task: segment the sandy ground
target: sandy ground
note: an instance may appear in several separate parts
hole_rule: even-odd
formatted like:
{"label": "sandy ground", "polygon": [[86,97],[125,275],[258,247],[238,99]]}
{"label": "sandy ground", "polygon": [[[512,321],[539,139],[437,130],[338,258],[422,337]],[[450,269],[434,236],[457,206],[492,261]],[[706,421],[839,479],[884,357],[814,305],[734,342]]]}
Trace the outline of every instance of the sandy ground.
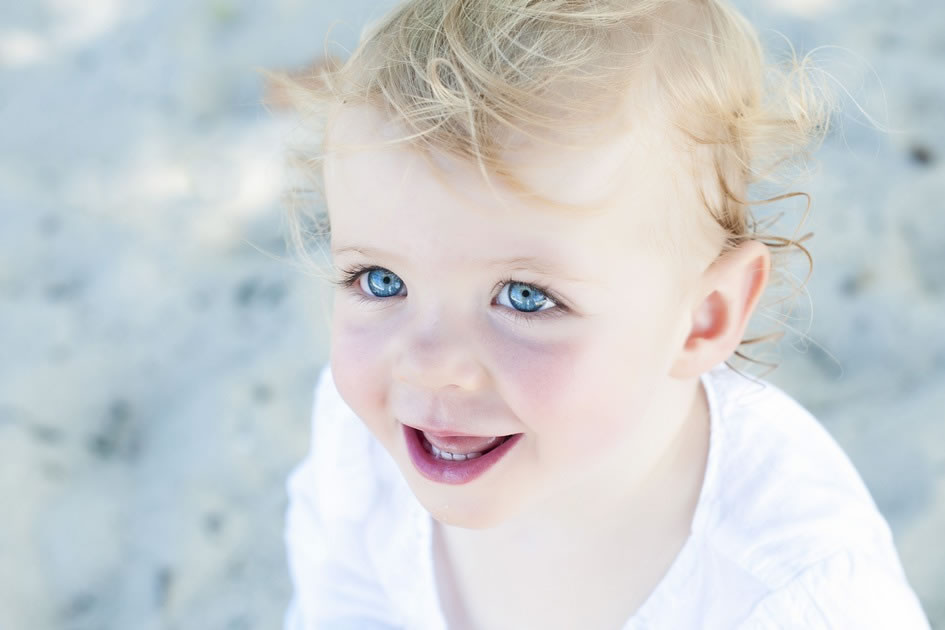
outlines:
{"label": "sandy ground", "polygon": [[[285,255],[278,197],[282,183],[281,146],[294,135],[291,121],[261,108],[262,82],[255,67],[298,67],[318,53],[331,20],[339,18],[336,53],[353,44],[364,21],[391,3],[328,1],[40,0],[0,5],[0,507],[0,628],[7,630],[153,629],[243,630],[278,627],[290,593],[281,540],[285,476],[304,452],[314,376],[326,357],[324,289],[279,259]],[[815,273],[809,286],[812,305],[790,323],[815,341],[784,343],[780,369],[770,377],[804,402],[845,446],[893,527],[905,568],[935,626],[945,623],[945,381],[945,59],[945,4],[931,1],[743,0],[738,3],[762,28],[766,41],[778,41],[772,27],[790,37],[802,52],[826,44],[818,58],[868,113],[895,132],[879,134],[849,100],[812,176]]]}

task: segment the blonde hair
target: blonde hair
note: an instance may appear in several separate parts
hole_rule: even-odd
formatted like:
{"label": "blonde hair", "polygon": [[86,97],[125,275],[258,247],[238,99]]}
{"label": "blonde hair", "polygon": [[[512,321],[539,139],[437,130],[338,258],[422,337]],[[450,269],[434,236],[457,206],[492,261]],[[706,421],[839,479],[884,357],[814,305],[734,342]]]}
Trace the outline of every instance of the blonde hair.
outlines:
{"label": "blonde hair", "polygon": [[[749,185],[783,183],[780,173],[804,161],[825,136],[832,110],[828,92],[815,79],[808,57],[798,60],[793,48],[785,64],[767,64],[754,27],[725,0],[406,0],[368,29],[347,61],[326,58],[308,73],[294,76],[270,74],[285,97],[304,115],[314,134],[314,143],[296,149],[294,162],[312,179],[294,192],[316,196],[316,203],[289,203],[289,236],[297,251],[307,252],[307,240],[326,236],[330,228],[320,196],[324,131],[333,109],[341,104],[370,104],[410,131],[396,140],[427,151],[441,151],[476,163],[484,174],[493,173],[520,190],[522,186],[501,156],[511,134],[539,142],[572,142],[622,100],[646,90],[646,97],[684,136],[714,172],[715,190],[701,191],[705,208],[726,235],[721,255],[749,239],[763,241],[775,255],[796,250],[806,255],[809,276],[813,261],[803,242],[809,235],[779,236],[765,232],[779,217],[758,221],[751,207],[793,197],[806,197],[809,212],[810,196],[803,192],[783,192],[756,201],[748,198]],[[778,333],[742,340],[743,345],[779,337]]]}

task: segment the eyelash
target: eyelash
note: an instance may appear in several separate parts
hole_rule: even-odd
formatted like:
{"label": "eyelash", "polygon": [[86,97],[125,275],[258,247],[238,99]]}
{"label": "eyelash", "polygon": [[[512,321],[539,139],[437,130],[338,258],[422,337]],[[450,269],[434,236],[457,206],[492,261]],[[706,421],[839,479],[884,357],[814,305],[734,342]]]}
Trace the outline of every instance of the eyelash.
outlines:
{"label": "eyelash", "polygon": [[[562,300],[552,291],[539,284],[521,282],[512,278],[506,278],[495,285],[494,290],[510,283],[520,283],[536,289],[545,295],[555,303],[555,307],[533,312],[529,314],[517,310],[513,308],[505,308],[514,319],[527,323],[532,323],[536,320],[548,319],[560,316],[570,311]],[[388,298],[369,297],[353,288],[362,274],[377,270],[390,271],[383,267],[368,265],[356,265],[352,267],[339,269],[342,278],[330,280],[332,284],[338,287],[350,290],[354,293],[356,298],[365,303],[374,303],[379,300],[383,300]]]}

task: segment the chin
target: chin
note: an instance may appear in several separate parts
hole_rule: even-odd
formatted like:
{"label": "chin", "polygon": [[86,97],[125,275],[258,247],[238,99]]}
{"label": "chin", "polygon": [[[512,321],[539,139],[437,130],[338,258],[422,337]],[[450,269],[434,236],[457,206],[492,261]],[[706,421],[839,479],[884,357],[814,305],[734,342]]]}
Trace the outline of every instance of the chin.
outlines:
{"label": "chin", "polygon": [[435,511],[428,510],[435,519],[442,524],[463,529],[480,530],[489,529],[495,527],[501,523],[501,519],[497,519],[492,515],[481,512],[473,513],[463,510],[455,510],[448,506],[446,508]]}
{"label": "chin", "polygon": [[465,500],[460,492],[447,499],[441,495],[435,498],[426,493],[422,495],[415,490],[415,494],[422,505],[438,523],[454,527],[477,530],[488,529],[498,526],[507,519],[507,515],[501,510],[501,506],[494,502],[490,502],[484,505],[480,502],[473,500]]}

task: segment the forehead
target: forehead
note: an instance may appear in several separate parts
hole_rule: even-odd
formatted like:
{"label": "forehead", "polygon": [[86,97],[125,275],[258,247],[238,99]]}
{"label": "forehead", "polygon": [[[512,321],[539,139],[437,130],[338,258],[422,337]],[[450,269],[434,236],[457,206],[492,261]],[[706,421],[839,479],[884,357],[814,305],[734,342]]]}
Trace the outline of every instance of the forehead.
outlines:
{"label": "forehead", "polygon": [[[642,118],[642,111],[631,121],[629,115],[586,128],[598,138],[590,141],[560,138],[541,146],[519,134],[509,134],[506,149],[501,157],[523,183],[550,201],[589,207],[600,206],[607,199],[630,185],[642,193],[648,188],[657,188],[653,176],[660,168],[659,158],[670,152],[669,126]],[[391,142],[409,135],[409,131],[395,121],[382,116],[376,108],[365,105],[346,105],[336,109],[328,126],[325,144],[329,161],[334,157],[365,150],[380,158],[377,151],[368,151],[385,142]],[[463,185],[475,169],[473,164],[463,163],[443,152],[432,156],[434,164],[456,176],[452,182],[471,193],[471,188]],[[410,149],[405,142],[388,146],[388,161],[399,163]]]}
{"label": "forehead", "polygon": [[[391,237],[402,228],[425,226],[426,230],[407,234],[416,241],[454,231],[471,235],[484,226],[496,234],[492,242],[518,248],[524,244],[539,249],[559,249],[565,241],[577,244],[594,242],[601,251],[636,249],[655,253],[677,248],[670,241],[679,239],[686,212],[693,213],[699,203],[691,180],[679,166],[686,159],[670,135],[670,126],[639,117],[629,125],[614,121],[598,141],[578,145],[541,147],[522,143],[502,156],[525,187],[539,194],[540,198],[521,196],[494,176],[488,184],[475,165],[441,153],[428,155],[395,141],[406,132],[370,106],[345,106],[338,109],[327,129],[324,177],[334,240],[357,247],[377,229]],[[549,202],[578,207],[571,208],[549,207]]]}

